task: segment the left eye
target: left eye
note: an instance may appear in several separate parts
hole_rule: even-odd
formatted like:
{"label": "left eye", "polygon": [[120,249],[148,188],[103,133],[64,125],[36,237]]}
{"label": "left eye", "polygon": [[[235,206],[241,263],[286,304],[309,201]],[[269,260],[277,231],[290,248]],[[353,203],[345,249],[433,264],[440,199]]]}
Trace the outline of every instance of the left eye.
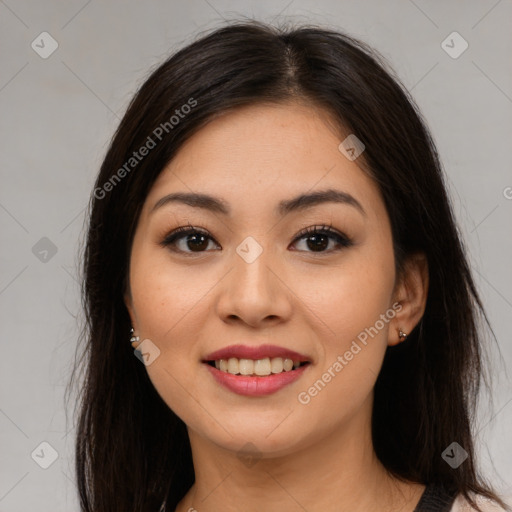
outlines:
{"label": "left eye", "polygon": [[294,242],[304,240],[306,245],[312,251],[305,251],[308,252],[330,252],[337,249],[333,249],[331,245],[330,250],[326,250],[329,246],[331,242],[339,248],[345,248],[352,245],[352,241],[347,237],[327,226],[315,226],[304,230],[295,238]]}
{"label": "left eye", "polygon": [[[307,252],[329,252],[351,246],[352,242],[349,238],[334,230],[327,226],[315,226],[302,230],[294,240],[292,245],[298,242],[304,241],[307,249],[297,249]],[[217,247],[220,247],[208,233],[198,228],[194,228],[190,227],[180,227],[168,235],[161,243],[162,246],[171,248],[173,251],[186,253],[203,252],[208,251],[210,242],[214,242]],[[338,245],[338,249],[332,247],[334,246]]]}

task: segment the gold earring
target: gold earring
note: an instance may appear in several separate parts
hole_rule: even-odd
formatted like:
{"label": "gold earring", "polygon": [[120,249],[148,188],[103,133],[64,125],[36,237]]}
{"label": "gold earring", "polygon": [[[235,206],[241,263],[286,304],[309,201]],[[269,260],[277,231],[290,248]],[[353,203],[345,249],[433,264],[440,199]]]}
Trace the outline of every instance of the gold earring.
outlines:
{"label": "gold earring", "polygon": [[408,333],[403,332],[401,328],[399,328],[399,338],[400,342],[402,342],[406,341],[408,335],[406,334]]}

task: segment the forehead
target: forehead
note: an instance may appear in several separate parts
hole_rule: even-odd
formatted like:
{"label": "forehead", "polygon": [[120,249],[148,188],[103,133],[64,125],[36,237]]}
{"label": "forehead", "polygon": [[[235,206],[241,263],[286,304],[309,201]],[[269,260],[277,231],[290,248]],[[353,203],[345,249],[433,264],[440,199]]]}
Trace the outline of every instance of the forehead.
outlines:
{"label": "forehead", "polygon": [[317,189],[337,188],[349,193],[370,208],[384,208],[377,185],[361,168],[357,160],[351,161],[342,154],[338,148],[341,142],[348,134],[341,131],[325,111],[317,108],[295,104],[277,105],[251,105],[224,114],[208,123],[188,140],[158,177],[147,199],[147,207],[152,207],[163,195],[173,191],[192,192],[203,192],[224,198],[236,208],[275,208],[276,201]]}

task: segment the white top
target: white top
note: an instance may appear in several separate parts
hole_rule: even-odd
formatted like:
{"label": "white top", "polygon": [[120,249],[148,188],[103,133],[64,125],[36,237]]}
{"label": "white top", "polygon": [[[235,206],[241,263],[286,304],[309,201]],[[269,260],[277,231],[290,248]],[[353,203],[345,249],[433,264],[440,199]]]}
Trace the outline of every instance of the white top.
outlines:
{"label": "white top", "polygon": [[[475,501],[479,505],[483,512],[506,512],[503,508],[499,506],[492,501],[479,495]],[[458,495],[450,511],[451,512],[473,512],[477,510],[469,504],[461,495]],[[503,497],[500,498],[503,500]]]}

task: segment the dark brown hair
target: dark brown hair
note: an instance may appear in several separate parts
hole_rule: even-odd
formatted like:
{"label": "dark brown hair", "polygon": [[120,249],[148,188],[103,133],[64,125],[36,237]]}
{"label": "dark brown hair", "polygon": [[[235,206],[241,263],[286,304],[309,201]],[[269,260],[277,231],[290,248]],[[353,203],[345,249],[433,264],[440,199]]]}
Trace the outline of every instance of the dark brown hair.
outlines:
{"label": "dark brown hair", "polygon": [[[396,265],[399,273],[408,254],[421,251],[428,257],[430,283],[425,315],[404,344],[388,348],[376,385],[372,425],[374,450],[386,469],[396,477],[425,484],[435,484],[460,492],[474,504],[469,491],[480,494],[506,506],[477,472],[471,427],[483,370],[481,326],[489,326],[470,271],[445,188],[441,165],[430,133],[412,98],[379,54],[365,44],[340,32],[309,26],[282,30],[255,22],[234,23],[207,34],[170,57],[151,74],[134,97],[113,138],[98,175],[89,206],[89,225],[83,257],[83,302],[85,322],[71,383],[77,382],[77,372],[82,370],[76,443],[76,472],[82,512],[157,511],[164,500],[171,512],[195,481],[190,446],[184,423],[164,404],[129,345],[130,318],[124,303],[131,245],[141,208],[154,181],[185,141],[215,116],[240,106],[265,102],[278,103],[297,100],[322,108],[350,133],[356,134],[366,148],[360,160],[381,189],[391,223]],[[466,462],[453,470],[440,455],[455,440],[469,453]],[[143,158],[131,160],[141,147],[149,145],[149,137],[155,144]]]}

